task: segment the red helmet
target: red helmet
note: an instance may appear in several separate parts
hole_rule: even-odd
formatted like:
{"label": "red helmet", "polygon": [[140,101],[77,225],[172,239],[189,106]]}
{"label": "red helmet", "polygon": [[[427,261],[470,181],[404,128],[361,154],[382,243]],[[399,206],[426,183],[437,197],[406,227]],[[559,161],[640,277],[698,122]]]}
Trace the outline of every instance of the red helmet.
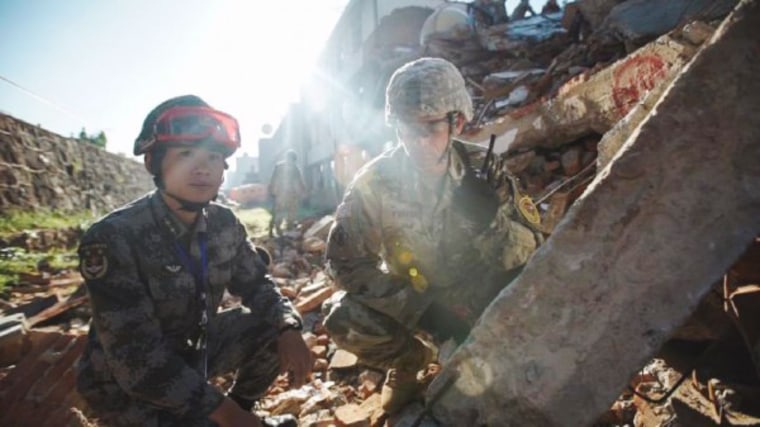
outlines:
{"label": "red helmet", "polygon": [[133,153],[137,155],[143,154],[161,146],[173,146],[203,144],[222,151],[226,157],[230,156],[239,148],[241,143],[238,123],[236,119],[230,115],[212,108],[199,97],[192,95],[187,95],[167,100],[152,110],[145,119],[141,132],[134,144]]}

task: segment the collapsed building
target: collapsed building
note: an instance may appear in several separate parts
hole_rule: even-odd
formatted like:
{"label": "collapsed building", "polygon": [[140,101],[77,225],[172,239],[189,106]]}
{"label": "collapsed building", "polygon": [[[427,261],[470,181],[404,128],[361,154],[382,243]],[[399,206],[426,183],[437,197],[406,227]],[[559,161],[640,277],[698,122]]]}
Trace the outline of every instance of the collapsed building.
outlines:
{"label": "collapsed building", "polygon": [[[394,139],[383,123],[384,86],[397,66],[423,55],[443,56],[459,65],[475,101],[476,114],[463,137],[475,161],[488,167],[485,171],[506,203],[514,199],[507,181],[535,200],[547,240],[520,275],[493,301],[464,345],[446,357],[443,370],[428,391],[426,405],[412,405],[389,425],[575,426],[744,425],[760,423],[757,302],[760,258],[760,187],[758,118],[760,99],[757,26],[760,16],[758,1],[586,0],[568,4],[561,12],[511,22],[492,18],[485,2],[462,3],[353,0],[346,8],[321,59],[322,69],[272,137],[261,142],[261,177],[288,147],[297,151],[312,192],[312,202],[334,207],[354,170]],[[307,319],[307,341],[317,360],[310,385],[295,391],[276,384],[262,406],[267,412],[300,414],[302,425],[376,426],[386,422],[377,412],[381,373],[356,367],[356,357],[334,349],[320,325],[318,307],[333,291],[328,277],[318,271],[330,218],[324,218],[296,239],[272,246],[274,279]],[[11,319],[0,335],[3,364],[18,363],[0,382],[0,420],[23,425],[55,425],[81,403],[72,389],[74,364],[83,339],[67,334],[35,330],[23,337],[16,332],[85,302],[81,294],[53,302],[29,319]],[[81,277],[48,279],[47,287],[62,286]]]}
{"label": "collapsed building", "polygon": [[[733,318],[749,350],[755,347],[755,334],[737,307],[731,297],[745,300],[745,313],[752,312],[752,271],[713,292],[745,249],[756,246],[758,184],[755,163],[742,159],[757,158],[756,104],[751,76],[758,64],[740,52],[754,52],[752,25],[758,9],[756,3],[738,1],[586,1],[567,4],[563,11],[508,23],[488,18],[487,2],[445,3],[432,8],[410,5],[393,10],[380,19],[359,50],[354,37],[347,53],[340,27],[362,20],[346,18],[369,2],[351,1],[332,38],[313,86],[321,89],[319,110],[302,103],[287,129],[304,129],[298,138],[267,141],[298,149],[320,200],[336,204],[351,172],[394,140],[382,121],[384,88],[393,71],[404,62],[423,56],[440,56],[454,62],[465,77],[476,108],[475,117],[463,134],[473,157],[482,161],[491,152],[488,176],[499,183],[515,178],[520,192],[532,196],[539,208],[541,232],[553,238],[537,253],[523,274],[497,297],[464,347],[460,348],[432,388],[428,407],[419,409],[417,423],[431,415],[444,425],[589,425],[623,391],[625,383],[674,337],[688,341],[707,341],[719,338]],[[363,60],[348,71],[343,61],[360,50]],[[715,409],[714,420],[725,422],[725,409]],[[720,294],[720,304],[706,302],[713,293]],[[696,268],[683,257],[692,257],[701,267]]]}

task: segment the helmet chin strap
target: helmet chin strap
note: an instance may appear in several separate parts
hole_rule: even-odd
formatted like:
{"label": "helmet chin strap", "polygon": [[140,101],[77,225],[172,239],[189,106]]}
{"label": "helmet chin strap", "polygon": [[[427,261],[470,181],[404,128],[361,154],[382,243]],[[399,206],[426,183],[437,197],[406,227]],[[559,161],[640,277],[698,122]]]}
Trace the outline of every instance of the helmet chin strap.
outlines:
{"label": "helmet chin strap", "polygon": [[200,212],[207,207],[208,207],[211,201],[216,199],[216,196],[212,199],[205,202],[195,202],[184,199],[170,193],[163,188],[159,190],[164,194],[177,201],[180,205],[180,209],[185,211],[192,212]]}
{"label": "helmet chin strap", "polygon": [[451,151],[451,147],[454,135],[454,128],[456,125],[456,120],[457,116],[455,112],[447,113],[448,123],[449,124],[448,129],[448,134],[447,136],[448,140],[446,148],[442,153],[438,161],[439,163],[445,160],[448,160]]}

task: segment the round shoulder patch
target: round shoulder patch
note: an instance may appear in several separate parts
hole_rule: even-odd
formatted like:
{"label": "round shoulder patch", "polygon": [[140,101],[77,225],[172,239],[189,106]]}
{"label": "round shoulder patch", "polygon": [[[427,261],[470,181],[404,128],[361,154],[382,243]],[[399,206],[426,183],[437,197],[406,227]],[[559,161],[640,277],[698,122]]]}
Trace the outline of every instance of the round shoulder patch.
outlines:
{"label": "round shoulder patch", "polygon": [[80,261],[80,272],[85,279],[90,280],[99,279],[105,276],[108,270],[108,245],[101,243],[84,245],[79,251]]}
{"label": "round shoulder patch", "polygon": [[530,223],[536,225],[540,224],[541,220],[538,210],[532,200],[529,196],[522,196],[517,202],[517,207],[522,216]]}

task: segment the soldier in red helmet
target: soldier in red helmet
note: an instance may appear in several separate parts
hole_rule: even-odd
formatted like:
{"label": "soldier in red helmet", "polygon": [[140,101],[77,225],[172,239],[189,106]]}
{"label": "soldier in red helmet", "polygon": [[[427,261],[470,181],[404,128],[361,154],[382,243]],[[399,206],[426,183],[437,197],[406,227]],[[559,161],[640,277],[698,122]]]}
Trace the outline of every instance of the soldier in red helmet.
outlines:
{"label": "soldier in red helmet", "polygon": [[[238,123],[232,116],[214,109],[196,96],[188,95],[167,100],[148,113],[134,147],[134,155],[144,155],[145,168],[153,175],[157,190],[103,217],[86,232],[79,247],[80,271],[85,278],[93,314],[88,343],[79,365],[78,390],[103,425],[130,426],[240,426],[283,425],[260,420],[249,410],[280,372],[291,372],[295,387],[303,383],[311,367],[310,354],[300,334],[301,318],[287,299],[283,297],[267,274],[266,260],[254,249],[241,223],[230,210],[213,202],[221,185],[227,158],[241,145]],[[210,377],[235,371],[236,381],[226,395],[207,382]],[[217,312],[224,290],[241,297],[243,307]]]}

